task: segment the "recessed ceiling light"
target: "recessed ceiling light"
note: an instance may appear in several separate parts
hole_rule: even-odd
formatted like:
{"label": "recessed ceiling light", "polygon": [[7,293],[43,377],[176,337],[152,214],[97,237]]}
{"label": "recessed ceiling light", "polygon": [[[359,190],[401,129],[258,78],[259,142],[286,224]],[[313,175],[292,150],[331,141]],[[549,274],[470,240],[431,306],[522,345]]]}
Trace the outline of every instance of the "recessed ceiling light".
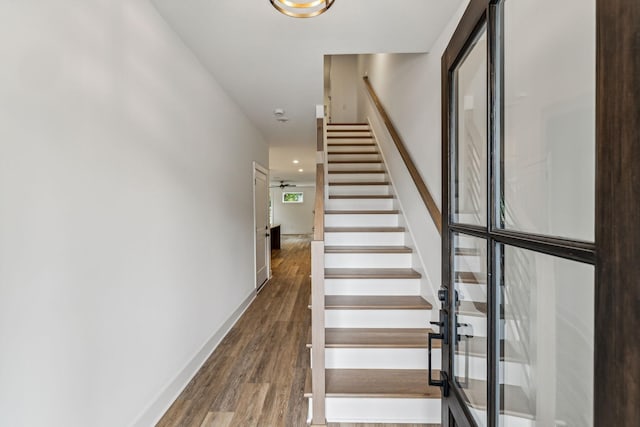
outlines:
{"label": "recessed ceiling light", "polygon": [[304,172],[304,170],[302,169],[298,169],[298,172]]}
{"label": "recessed ceiling light", "polygon": [[299,162],[299,160],[293,160],[294,165],[295,164],[298,164]]}

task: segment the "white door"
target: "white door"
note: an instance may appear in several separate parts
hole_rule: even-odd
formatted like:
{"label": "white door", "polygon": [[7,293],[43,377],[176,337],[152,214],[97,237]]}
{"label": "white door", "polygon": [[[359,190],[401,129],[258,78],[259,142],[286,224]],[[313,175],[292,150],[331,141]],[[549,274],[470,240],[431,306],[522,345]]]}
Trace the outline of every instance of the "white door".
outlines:
{"label": "white door", "polygon": [[268,185],[267,170],[254,163],[254,204],[255,226],[256,270],[256,287],[259,288],[268,280],[269,276],[270,242],[269,235],[270,230],[268,216]]}

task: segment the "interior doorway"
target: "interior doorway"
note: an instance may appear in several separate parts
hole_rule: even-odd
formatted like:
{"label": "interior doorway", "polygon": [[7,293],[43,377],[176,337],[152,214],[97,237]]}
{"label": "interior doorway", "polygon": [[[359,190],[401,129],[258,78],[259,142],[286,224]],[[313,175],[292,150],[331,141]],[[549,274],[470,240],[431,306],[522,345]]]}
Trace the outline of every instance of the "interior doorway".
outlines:
{"label": "interior doorway", "polygon": [[253,175],[254,181],[254,216],[255,248],[256,286],[258,290],[267,282],[270,276],[270,244],[269,221],[269,210],[268,203],[269,197],[268,190],[268,170],[254,161]]}

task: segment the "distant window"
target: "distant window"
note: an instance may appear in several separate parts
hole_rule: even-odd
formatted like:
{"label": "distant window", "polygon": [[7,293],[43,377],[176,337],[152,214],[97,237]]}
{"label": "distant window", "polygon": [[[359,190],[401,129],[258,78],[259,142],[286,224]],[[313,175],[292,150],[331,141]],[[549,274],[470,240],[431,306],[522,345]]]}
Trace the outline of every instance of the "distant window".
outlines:
{"label": "distant window", "polygon": [[303,203],[303,193],[301,192],[283,192],[283,196],[282,199],[283,203]]}

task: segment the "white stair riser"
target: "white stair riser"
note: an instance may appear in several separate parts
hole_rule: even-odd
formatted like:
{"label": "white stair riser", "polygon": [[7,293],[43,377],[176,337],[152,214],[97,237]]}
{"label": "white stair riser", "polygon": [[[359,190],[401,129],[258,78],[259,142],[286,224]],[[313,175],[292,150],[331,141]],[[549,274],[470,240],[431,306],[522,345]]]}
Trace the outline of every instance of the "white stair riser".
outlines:
{"label": "white stair riser", "polygon": [[[464,323],[470,326],[466,329],[470,335],[482,337],[487,337],[487,317],[483,314],[473,315],[463,314],[458,316],[458,323]],[[519,338],[514,325],[516,321],[513,319],[508,319],[504,320],[503,319],[505,331],[505,337],[509,339],[518,340]]]}
{"label": "white stair riser", "polygon": [[327,125],[327,130],[345,131],[346,130],[369,130],[369,125],[367,124],[336,124],[330,123],[328,124]]}
{"label": "white stair riser", "polygon": [[[349,152],[354,151],[366,153],[370,153],[372,152],[377,153],[378,151],[377,146],[373,145],[365,145],[361,144],[351,145],[341,144],[340,146],[332,145],[327,147],[328,153],[341,152]],[[327,155],[332,155],[331,153]]]}
{"label": "white stair riser", "polygon": [[364,160],[375,161],[380,160],[380,155],[377,153],[359,153],[357,154],[328,154],[327,156],[329,161],[341,160],[358,161]]}
{"label": "white stair riser", "polygon": [[325,255],[325,268],[410,268],[412,264],[412,253],[403,254],[333,254],[329,253]]}
{"label": "white stair riser", "polygon": [[[327,348],[325,351],[325,363],[327,369],[428,369],[428,352],[426,348],[333,348]],[[435,349],[432,353],[433,369],[440,369],[441,361],[441,356],[440,349]]]}
{"label": "white stair riser", "polygon": [[454,271],[469,272],[482,272],[486,271],[486,261],[482,257],[478,256],[454,256]]}
{"label": "white stair riser", "polygon": [[[328,422],[345,423],[411,423],[418,424],[425,423],[438,425],[441,421],[441,399],[413,398],[362,398],[326,397],[326,418]],[[309,421],[312,415],[312,399],[309,399]]]}
{"label": "white stair riser", "polygon": [[431,319],[430,310],[336,310],[332,309],[330,310],[325,310],[325,326],[328,328],[423,328],[428,326]]}
{"label": "white stair riser", "polygon": [[343,185],[339,186],[329,186],[329,194],[332,195],[389,195],[390,193],[390,186],[386,185],[364,185],[346,186]]}
{"label": "white stair riser", "polygon": [[357,226],[368,227],[389,227],[398,226],[399,214],[331,214],[329,215],[325,215],[325,227],[353,227]]}
{"label": "white stair riser", "polygon": [[[458,315],[458,323],[464,323],[469,325],[471,334],[472,336],[487,337],[487,318],[485,317],[464,315]],[[469,330],[469,328],[466,329]]]}
{"label": "white stair riser", "polygon": [[325,210],[389,210],[393,209],[394,199],[329,199],[326,203]]}
{"label": "white stair riser", "polygon": [[484,249],[486,249],[486,244],[484,244],[483,240],[478,238],[462,234],[458,234],[455,238],[455,247],[461,248],[472,249],[482,249],[479,247],[484,245]]}
{"label": "white stair riser", "polygon": [[400,280],[378,279],[325,279],[325,291],[326,295],[360,295],[381,296],[385,295],[389,296],[416,295],[420,295],[420,279],[404,279]]}
{"label": "white stair riser", "polygon": [[386,173],[359,174],[351,174],[338,173],[334,174],[328,174],[328,181],[331,182],[377,182],[386,181],[387,177]]}
{"label": "white stair riser", "polygon": [[482,284],[476,284],[456,283],[456,288],[459,292],[459,298],[466,301],[487,302],[486,289],[486,285]]}
{"label": "white stair riser", "polygon": [[[470,213],[458,213],[457,216],[456,222],[457,222],[465,224],[474,224],[472,225],[479,224],[479,215],[480,214]],[[481,222],[483,220],[481,219],[480,219]]]}
{"label": "white stair riser", "polygon": [[404,245],[405,233],[403,232],[378,232],[374,233],[356,232],[325,232],[325,246],[383,246]]}
{"label": "white stair riser", "polygon": [[[499,425],[507,427],[536,427],[536,420],[533,420],[513,415],[506,415],[502,414],[498,416],[500,420]],[[479,419],[486,419],[487,415],[486,411],[480,409],[469,407],[469,410]]]}

